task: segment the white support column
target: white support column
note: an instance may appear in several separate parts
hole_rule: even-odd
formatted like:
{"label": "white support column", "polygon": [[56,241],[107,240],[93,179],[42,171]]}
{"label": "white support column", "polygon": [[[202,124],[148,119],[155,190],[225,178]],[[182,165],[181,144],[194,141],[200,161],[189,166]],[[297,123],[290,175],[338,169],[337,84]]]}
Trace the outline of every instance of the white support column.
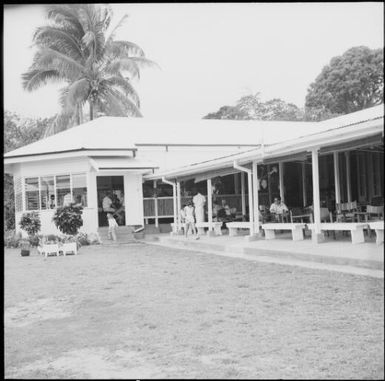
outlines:
{"label": "white support column", "polygon": [[348,152],[345,152],[346,166],[346,175],[347,193],[347,200],[348,202],[352,202],[351,187],[351,177],[350,170],[351,172],[350,165],[350,151],[346,151]]}
{"label": "white support column", "polygon": [[304,208],[307,204],[307,200],[306,183],[306,166],[305,162],[302,162],[302,186],[303,204]]}
{"label": "white support column", "polygon": [[280,193],[280,197],[283,203],[284,201],[285,203],[284,196],[284,164],[283,162],[279,162],[279,183]]}
{"label": "white support column", "polygon": [[210,177],[208,180],[207,178],[207,196],[208,216],[208,220],[209,226],[208,231],[208,235],[214,235],[213,229],[212,218],[213,220],[212,211],[212,181]]}
{"label": "white support column", "polygon": [[318,149],[312,149],[312,169],[313,191],[313,201],[314,221],[314,225],[315,229],[312,232],[312,238],[313,242],[319,243],[323,240],[323,236],[321,232],[320,206],[320,198],[319,175],[319,166],[318,153]]}
{"label": "white support column", "polygon": [[249,210],[249,221],[251,225],[250,234],[251,235],[253,235],[254,231],[254,218],[253,199],[253,191],[252,174],[250,173],[248,173],[248,190]]}
{"label": "white support column", "polygon": [[242,215],[245,215],[246,213],[245,195],[245,176],[244,172],[241,172],[241,193],[242,211]]}
{"label": "white support column", "polygon": [[333,152],[334,171],[335,181],[335,197],[336,203],[340,204],[341,203],[340,184],[339,165],[338,156],[338,152]]}
{"label": "white support column", "polygon": [[157,182],[155,179],[153,182],[153,187],[155,191],[154,192],[154,203],[155,221],[155,227],[157,228],[159,227],[158,210],[158,201],[156,192],[157,186]]}
{"label": "white support column", "polygon": [[259,182],[257,168],[257,162],[253,161],[252,165],[253,181],[253,191],[254,199],[253,197],[254,205],[254,234],[259,235],[260,230],[259,213]]}
{"label": "white support column", "polygon": [[177,230],[178,232],[181,231],[182,226],[181,225],[180,213],[181,207],[181,196],[180,183],[178,180],[176,184],[177,202]]}

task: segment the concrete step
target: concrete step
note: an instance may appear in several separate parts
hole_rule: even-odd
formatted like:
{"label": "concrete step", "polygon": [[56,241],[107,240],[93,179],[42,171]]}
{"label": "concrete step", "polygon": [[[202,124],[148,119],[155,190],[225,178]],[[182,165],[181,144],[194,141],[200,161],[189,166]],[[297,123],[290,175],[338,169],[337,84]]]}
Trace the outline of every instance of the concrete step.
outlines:
{"label": "concrete step", "polygon": [[308,252],[304,253],[273,249],[263,248],[255,248],[251,246],[243,245],[230,245],[225,243],[213,242],[208,242],[204,240],[194,240],[193,238],[185,239],[178,237],[177,238],[169,236],[159,236],[159,243],[178,248],[186,248],[191,250],[220,252],[227,253],[232,253],[240,255],[260,257],[268,257],[284,261],[294,261],[313,262],[341,266],[350,266],[369,269],[382,270],[384,269],[383,262],[365,259],[359,259],[347,257],[327,256],[318,255]]}

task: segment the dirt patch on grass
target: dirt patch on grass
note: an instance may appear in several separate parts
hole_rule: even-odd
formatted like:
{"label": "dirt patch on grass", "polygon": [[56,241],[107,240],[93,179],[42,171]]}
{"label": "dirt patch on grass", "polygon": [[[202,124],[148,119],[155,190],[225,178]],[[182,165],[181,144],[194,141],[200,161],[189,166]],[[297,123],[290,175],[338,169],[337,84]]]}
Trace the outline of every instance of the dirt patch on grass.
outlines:
{"label": "dirt patch on grass", "polygon": [[114,247],[83,247],[78,256],[41,258],[37,256],[20,257],[18,250],[6,250],[5,257],[5,375],[9,378],[349,378],[383,379],[384,337],[383,279],[248,261],[146,245]]}

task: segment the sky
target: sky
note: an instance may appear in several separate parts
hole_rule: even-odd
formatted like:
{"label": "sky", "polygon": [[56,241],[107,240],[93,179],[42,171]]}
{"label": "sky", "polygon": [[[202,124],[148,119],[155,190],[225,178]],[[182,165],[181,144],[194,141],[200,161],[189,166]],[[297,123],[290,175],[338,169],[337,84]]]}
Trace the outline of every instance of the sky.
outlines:
{"label": "sky", "polygon": [[[141,111],[145,118],[166,120],[194,120],[216,111],[223,105],[234,105],[241,96],[259,92],[263,101],[277,97],[303,108],[308,87],[333,57],[342,54],[351,47],[364,45],[370,48],[380,48],[384,46],[384,23],[382,2],[363,2],[359,3],[224,3],[178,4],[112,4],[115,23],[125,14],[129,16],[125,24],[119,29],[116,38],[134,42],[143,48],[148,58],[158,63],[161,69],[149,68],[142,70],[140,81],[134,83],[141,99]],[[30,117],[49,117],[59,112],[58,93],[59,85],[49,85],[30,93],[23,90],[21,84],[21,75],[31,65],[34,52],[32,45],[32,36],[37,27],[47,23],[43,5],[19,5],[4,8],[4,109]]]}

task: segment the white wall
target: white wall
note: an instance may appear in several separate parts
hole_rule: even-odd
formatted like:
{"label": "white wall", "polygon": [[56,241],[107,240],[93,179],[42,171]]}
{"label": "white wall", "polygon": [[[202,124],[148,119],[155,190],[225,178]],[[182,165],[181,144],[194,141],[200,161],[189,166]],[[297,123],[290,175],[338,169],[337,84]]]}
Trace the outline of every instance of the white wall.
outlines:
{"label": "white wall", "polygon": [[143,206],[142,178],[141,174],[134,173],[124,174],[124,186],[126,218],[126,225],[144,225]]}

